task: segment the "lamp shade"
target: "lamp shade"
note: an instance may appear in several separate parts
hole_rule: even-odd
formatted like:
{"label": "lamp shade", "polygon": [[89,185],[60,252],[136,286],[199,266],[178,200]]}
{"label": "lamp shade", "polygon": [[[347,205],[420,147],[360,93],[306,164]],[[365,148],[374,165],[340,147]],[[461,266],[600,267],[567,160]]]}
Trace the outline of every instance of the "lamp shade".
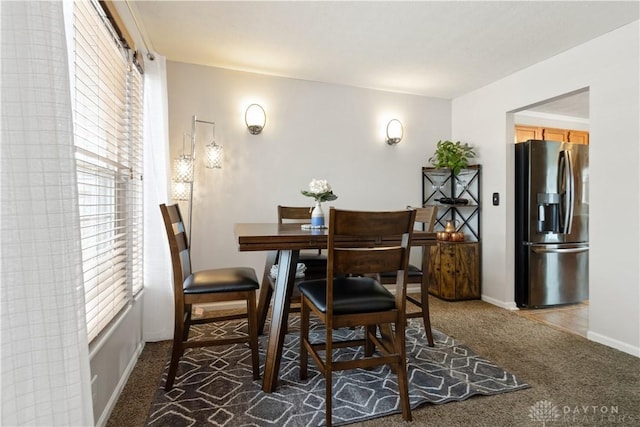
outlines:
{"label": "lamp shade", "polygon": [[256,135],[261,133],[266,123],[266,114],[264,109],[260,105],[256,104],[252,104],[247,107],[245,114],[245,122],[247,127],[249,131],[252,135]]}
{"label": "lamp shade", "polygon": [[389,145],[393,145],[398,143],[402,140],[403,136],[403,127],[400,121],[396,119],[393,119],[388,122],[386,132],[386,140]]}
{"label": "lamp shade", "polygon": [[182,155],[174,161],[175,181],[180,182],[184,182],[188,183],[193,182],[194,170],[194,165],[193,158],[189,155]]}
{"label": "lamp shade", "polygon": [[222,168],[223,154],[223,147],[212,142],[212,143],[206,146],[206,167],[211,169],[214,168]]}
{"label": "lamp shade", "polygon": [[184,201],[189,200],[190,194],[191,184],[187,182],[180,182],[172,181],[172,197],[174,201]]}

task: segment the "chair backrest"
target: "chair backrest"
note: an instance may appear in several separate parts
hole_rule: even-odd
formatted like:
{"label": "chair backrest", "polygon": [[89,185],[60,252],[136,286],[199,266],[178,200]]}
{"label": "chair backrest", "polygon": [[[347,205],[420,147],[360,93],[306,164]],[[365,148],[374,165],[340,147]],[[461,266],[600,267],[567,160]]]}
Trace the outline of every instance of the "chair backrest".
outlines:
{"label": "chair backrest", "polygon": [[[360,211],[338,210],[331,207],[330,214],[328,241],[328,265],[327,269],[328,285],[328,303],[332,298],[333,278],[342,275],[365,275],[376,274],[381,271],[399,271],[396,298],[398,308],[403,307],[406,278],[406,272],[408,265],[411,238],[413,231],[416,212],[412,210],[390,211],[379,212],[375,211]],[[403,293],[398,296],[398,290]]]}
{"label": "chair backrest", "polygon": [[407,205],[407,209],[412,209],[416,211],[415,222],[417,223],[421,223],[423,231],[434,231],[437,215],[437,206],[427,206],[419,208],[408,206]]}
{"label": "chair backrest", "polygon": [[287,222],[310,222],[311,216],[312,207],[295,207],[278,205],[278,222],[281,224]]}
{"label": "chair backrest", "polygon": [[171,254],[174,283],[175,296],[182,295],[184,281],[191,273],[191,265],[189,244],[180,210],[178,204],[170,205],[161,204],[160,207],[166,230]]}

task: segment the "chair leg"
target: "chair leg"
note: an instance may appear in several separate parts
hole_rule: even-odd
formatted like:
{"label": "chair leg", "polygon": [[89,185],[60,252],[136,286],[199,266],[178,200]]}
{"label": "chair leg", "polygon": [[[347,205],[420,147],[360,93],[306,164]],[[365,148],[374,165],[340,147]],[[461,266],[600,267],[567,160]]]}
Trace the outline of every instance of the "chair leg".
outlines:
{"label": "chair leg", "polygon": [[375,336],[377,327],[377,325],[367,325],[365,331],[365,342],[364,353],[365,357],[371,357],[375,350],[375,346],[369,336]]}
{"label": "chair leg", "polygon": [[300,317],[300,371],[299,375],[301,380],[306,380],[308,375],[308,353],[305,344],[308,340],[309,324],[309,309],[306,305],[304,295],[301,298]]}
{"label": "chair leg", "polygon": [[400,359],[397,365],[396,373],[398,381],[398,386],[403,418],[406,421],[411,421],[412,417],[409,399],[406,356],[405,337],[405,327],[404,322],[398,322],[396,326],[394,341],[395,345],[395,351],[400,355]]}
{"label": "chair leg", "polygon": [[165,391],[168,391],[172,389],[177,371],[179,361],[183,353],[183,347],[182,345],[184,333],[184,325],[183,321],[184,317],[180,315],[180,311],[176,311],[174,326],[174,334],[172,346],[172,354],[169,369],[165,386]]}
{"label": "chair leg", "polygon": [[184,321],[183,334],[182,341],[186,341],[188,340],[190,325],[191,325],[192,311],[192,306],[190,303],[189,305],[185,305],[184,316]]}
{"label": "chair leg", "polygon": [[434,347],[434,339],[430,319],[429,304],[429,300],[428,285],[424,279],[421,284],[421,304],[423,323],[427,338],[428,346]]}
{"label": "chair leg", "polygon": [[255,292],[250,291],[248,295],[247,302],[248,331],[249,337],[249,341],[252,357],[252,361],[253,379],[257,381],[260,377],[259,366],[259,350],[258,343],[257,324],[256,307]]}
{"label": "chair leg", "polygon": [[326,331],[325,354],[325,399],[326,425],[329,427],[332,425],[332,374],[333,370],[332,363],[332,329],[328,327]]}

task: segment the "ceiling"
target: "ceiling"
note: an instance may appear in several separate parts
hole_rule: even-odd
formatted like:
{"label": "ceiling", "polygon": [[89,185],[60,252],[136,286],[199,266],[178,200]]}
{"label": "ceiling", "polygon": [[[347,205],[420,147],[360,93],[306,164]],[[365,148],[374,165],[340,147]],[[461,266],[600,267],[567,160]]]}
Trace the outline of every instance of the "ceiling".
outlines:
{"label": "ceiling", "polygon": [[554,99],[546,101],[536,105],[527,107],[527,108],[518,112],[526,114],[533,112],[534,113],[542,113],[548,115],[560,116],[581,119],[588,121],[589,117],[589,90],[582,90],[575,93],[564,95]]}
{"label": "ceiling", "polygon": [[451,99],[488,84],[622,26],[639,19],[639,2],[585,1],[556,2],[552,1],[451,1],[447,2],[423,1],[402,2],[386,1],[367,2],[327,1],[272,2],[268,1],[170,1],[128,0],[148,47],[169,60],[313,81]]}

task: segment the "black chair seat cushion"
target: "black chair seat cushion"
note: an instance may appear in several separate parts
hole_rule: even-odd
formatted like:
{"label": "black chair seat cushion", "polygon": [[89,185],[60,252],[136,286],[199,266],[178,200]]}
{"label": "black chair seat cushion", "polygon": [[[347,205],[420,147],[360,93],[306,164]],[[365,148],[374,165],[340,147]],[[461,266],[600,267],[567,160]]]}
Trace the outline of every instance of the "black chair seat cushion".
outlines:
{"label": "black chair seat cushion", "polygon": [[[395,308],[395,297],[382,285],[376,280],[370,277],[339,277],[334,279],[333,290],[334,297],[333,304],[333,312],[338,315],[347,314],[365,313],[391,310]],[[313,303],[321,312],[326,313],[326,279],[320,279],[301,282],[298,287],[301,293]]]}
{"label": "black chair seat cushion", "polygon": [[313,253],[300,253],[299,256],[298,262],[318,263],[323,264],[326,266],[327,260],[327,256],[323,254]]}
{"label": "black chair seat cushion", "polygon": [[259,288],[259,283],[254,269],[246,267],[239,267],[235,268],[225,268],[197,271],[186,278],[183,285],[184,293],[189,294],[218,293],[227,292],[255,290]]}
{"label": "black chair seat cushion", "polygon": [[[412,265],[409,265],[408,268],[407,273],[408,277],[418,277],[422,275],[422,273],[421,269],[416,266]],[[382,277],[389,278],[395,278],[397,273],[396,271],[391,271],[393,272],[388,272],[380,273],[381,278]]]}

